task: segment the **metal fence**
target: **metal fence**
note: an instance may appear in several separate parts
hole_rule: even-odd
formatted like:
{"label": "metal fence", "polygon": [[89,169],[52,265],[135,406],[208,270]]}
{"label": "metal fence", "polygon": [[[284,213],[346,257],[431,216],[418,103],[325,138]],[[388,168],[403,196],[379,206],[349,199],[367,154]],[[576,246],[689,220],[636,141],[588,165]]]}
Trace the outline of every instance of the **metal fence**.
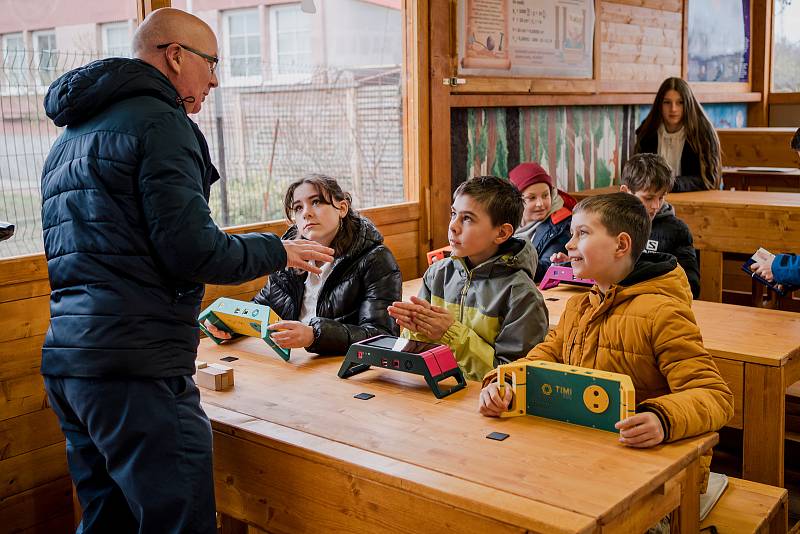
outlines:
{"label": "metal fence", "polygon": [[[335,176],[345,190],[352,192],[355,209],[399,202],[404,199],[400,67],[395,67],[339,69],[325,68],[298,69],[291,82],[239,86],[225,81],[209,95],[200,114],[193,116],[208,140],[212,157],[223,179],[212,189],[210,205],[216,221],[223,226],[283,218],[283,194],[288,183],[311,171]],[[0,258],[42,251],[40,177],[44,159],[60,132],[44,114],[42,102],[49,84],[62,73],[98,58],[102,54],[54,51],[37,57],[30,51],[8,51],[4,54],[0,78],[0,219],[16,224],[16,235],[0,244]],[[262,72],[270,73],[270,65],[262,65]]]}

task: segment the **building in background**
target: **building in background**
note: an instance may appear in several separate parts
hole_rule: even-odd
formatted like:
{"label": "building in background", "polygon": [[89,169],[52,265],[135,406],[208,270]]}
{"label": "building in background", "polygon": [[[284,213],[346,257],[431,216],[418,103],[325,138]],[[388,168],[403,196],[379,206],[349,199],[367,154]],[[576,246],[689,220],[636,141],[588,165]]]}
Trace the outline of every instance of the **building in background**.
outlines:
{"label": "building in background", "polygon": [[[356,208],[404,201],[400,69],[402,58],[402,20],[399,0],[316,0],[316,14],[302,13],[300,2],[269,0],[174,0],[173,6],[195,13],[214,29],[219,41],[221,86],[207,99],[202,112],[194,118],[203,130],[224,180],[212,190],[212,211],[221,226],[283,218],[282,199],[287,183],[309,172],[326,173],[338,178],[346,190],[352,191]],[[6,0],[7,9],[0,21],[2,68],[0,75],[0,198],[0,219],[17,223],[17,234],[0,248],[0,257],[41,251],[39,180],[43,161],[58,131],[43,115],[41,100],[49,84],[63,72],[102,57],[130,55],[131,38],[135,29],[135,3],[125,0],[86,4],[77,0],[52,0],[45,2]]]}

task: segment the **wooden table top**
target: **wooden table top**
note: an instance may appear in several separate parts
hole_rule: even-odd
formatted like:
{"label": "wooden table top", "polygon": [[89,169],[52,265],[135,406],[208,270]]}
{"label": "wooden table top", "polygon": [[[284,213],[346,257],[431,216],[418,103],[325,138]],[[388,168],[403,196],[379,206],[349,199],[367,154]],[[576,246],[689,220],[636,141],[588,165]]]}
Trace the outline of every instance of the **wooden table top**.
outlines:
{"label": "wooden table top", "polygon": [[[772,366],[786,365],[800,361],[800,314],[786,311],[771,310],[696,300],[691,304],[706,347],[713,356],[740,361]],[[570,297],[588,291],[582,287],[563,284],[542,292],[549,314],[550,327],[555,328]],[[421,278],[403,283],[404,298],[417,293],[421,283]]]}
{"label": "wooden table top", "polygon": [[[695,205],[711,205],[719,207],[752,208],[774,210],[795,209],[800,208],[800,194],[789,192],[749,191],[714,190],[712,191],[699,191],[680,193],[670,193],[667,197],[667,201],[674,206],[678,206],[690,204]],[[619,192],[619,185],[568,193],[579,200],[591,196]]]}
{"label": "wooden table top", "polygon": [[[230,355],[240,358],[227,364],[234,368],[236,387],[228,391],[202,390],[202,400],[217,429],[228,426],[252,433],[280,446],[296,446],[298,454],[315,454],[347,463],[355,469],[369,469],[382,480],[460,508],[512,519],[517,524],[532,530],[585,532],[629,509],[632,502],[654,492],[719,440],[714,433],[643,451],[620,446],[617,434],[527,416],[507,419],[485,418],[476,411],[480,386],[474,383],[442,400],[436,400],[421,377],[382,369],[373,369],[344,381],[336,376],[343,358],[313,356],[301,350],[293,350],[290,362],[282,362],[261,339],[247,338],[220,347],[205,338],[200,343],[198,359],[211,362]],[[484,438],[493,430],[510,434],[502,443]],[[372,392],[376,397],[365,402],[352,397],[359,392]]]}
{"label": "wooden table top", "polygon": [[776,168],[776,170],[767,170],[771,167],[722,167],[722,175],[764,176],[775,177],[784,176],[800,176],[800,168]]}

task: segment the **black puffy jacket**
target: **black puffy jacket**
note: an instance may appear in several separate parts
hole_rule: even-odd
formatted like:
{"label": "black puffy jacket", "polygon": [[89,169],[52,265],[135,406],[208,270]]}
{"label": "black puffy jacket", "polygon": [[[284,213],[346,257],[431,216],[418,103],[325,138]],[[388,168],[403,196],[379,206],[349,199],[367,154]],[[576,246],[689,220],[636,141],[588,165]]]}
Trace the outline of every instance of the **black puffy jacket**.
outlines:
{"label": "black puffy jacket", "polygon": [[45,99],[45,110],[56,125],[67,127],[51,148],[42,172],[42,216],[45,251],[51,288],[51,320],[44,344],[41,370],[44,375],[95,377],[163,377],[193,374],[199,335],[197,320],[205,283],[241,283],[286,266],[286,253],[277,236],[270,234],[227,235],[213,223],[207,202],[211,184],[217,178],[204,137],[186,113],[171,82],[155,68],[139,60],[115,58],[95,62],[64,74],[52,84]]}
{"label": "black puffy jacket", "polygon": [[[314,343],[306,349],[317,354],[344,354],[352,343],[381,334],[399,335],[399,330],[394,320],[388,315],[387,307],[402,298],[402,276],[393,254],[383,243],[383,238],[370,220],[359,216],[358,237],[345,255],[335,258],[331,272],[320,290],[317,303],[316,316],[309,323],[314,331]],[[253,300],[258,303],[272,307],[281,318],[287,320],[297,320],[301,309],[307,273],[300,273],[294,269],[284,269],[270,276],[267,284]],[[297,229],[293,225],[282,238],[290,240],[296,237]]]}
{"label": "black puffy jacket", "polygon": [[671,205],[665,202],[662,207],[653,219],[651,233],[644,252],[649,253],[659,252],[674,255],[686,274],[694,298],[698,298],[700,291],[700,279],[698,262],[693,244],[693,238],[690,230],[684,221],[676,217],[674,209]]}
{"label": "black puffy jacket", "polygon": [[[678,192],[701,191],[707,189],[701,175],[701,167],[699,157],[687,140],[683,146],[681,157],[681,175],[677,176],[671,192]],[[658,154],[658,148],[659,140],[657,130],[642,138],[640,142],[641,152]]]}

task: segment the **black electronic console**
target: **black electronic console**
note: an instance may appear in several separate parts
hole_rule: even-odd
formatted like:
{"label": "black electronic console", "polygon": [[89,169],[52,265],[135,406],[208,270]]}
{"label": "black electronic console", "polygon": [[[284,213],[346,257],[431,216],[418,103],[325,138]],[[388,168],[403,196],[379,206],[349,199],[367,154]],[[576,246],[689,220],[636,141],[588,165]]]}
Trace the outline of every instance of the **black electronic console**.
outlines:
{"label": "black electronic console", "polygon": [[[381,335],[351,345],[338,373],[339,378],[348,378],[369,369],[373,366],[395,370],[423,376],[436,398],[442,398],[465,387],[466,381],[449,346],[439,345],[385,335]],[[443,389],[438,386],[440,382],[453,376],[458,383],[450,388]]]}

